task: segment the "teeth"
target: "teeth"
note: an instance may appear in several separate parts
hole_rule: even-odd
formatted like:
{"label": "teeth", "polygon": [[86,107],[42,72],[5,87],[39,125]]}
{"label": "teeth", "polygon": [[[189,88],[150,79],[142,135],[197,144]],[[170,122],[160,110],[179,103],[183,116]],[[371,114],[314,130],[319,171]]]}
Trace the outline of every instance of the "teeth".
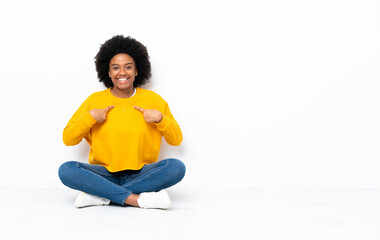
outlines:
{"label": "teeth", "polygon": [[126,78],[122,79],[119,79],[119,81],[126,81],[128,79]]}

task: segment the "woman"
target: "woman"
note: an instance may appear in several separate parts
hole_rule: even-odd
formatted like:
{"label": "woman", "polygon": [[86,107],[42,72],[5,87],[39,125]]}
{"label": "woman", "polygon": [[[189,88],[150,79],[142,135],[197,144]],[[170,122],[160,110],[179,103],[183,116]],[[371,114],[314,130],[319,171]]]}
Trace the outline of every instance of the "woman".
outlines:
{"label": "woman", "polygon": [[185,174],[185,165],[177,159],[167,159],[157,162],[162,136],[170,145],[179,145],[182,141],[182,133],[167,104],[159,95],[149,90],[139,88],[151,78],[151,67],[146,47],[131,37],[124,37],[119,35],[107,40],[101,47],[95,58],[95,62],[99,80],[106,86],[106,90],[94,93],[87,98],[75,113],[68,123],[63,132],[63,141],[68,146],[77,145],[84,137],[91,148],[89,155],[89,164],[72,161],[62,164],[59,170],[59,176],[63,184],[71,188],[82,191],[75,201],[75,206],[80,207],[99,205],[107,205],[112,202],[123,206],[127,205],[145,208],[151,208],[166,209],[170,207],[171,201],[165,189],[181,181]]}

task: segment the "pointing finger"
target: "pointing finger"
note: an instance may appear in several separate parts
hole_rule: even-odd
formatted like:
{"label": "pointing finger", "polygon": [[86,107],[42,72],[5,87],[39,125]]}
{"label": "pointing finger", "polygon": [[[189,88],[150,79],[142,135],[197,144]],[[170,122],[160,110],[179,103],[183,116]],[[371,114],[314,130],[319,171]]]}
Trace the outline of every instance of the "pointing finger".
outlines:
{"label": "pointing finger", "polygon": [[105,109],[106,113],[107,112],[115,107],[116,106],[112,105],[106,108]]}
{"label": "pointing finger", "polygon": [[134,106],[135,109],[141,111],[139,112],[144,112],[146,110],[140,107]]}

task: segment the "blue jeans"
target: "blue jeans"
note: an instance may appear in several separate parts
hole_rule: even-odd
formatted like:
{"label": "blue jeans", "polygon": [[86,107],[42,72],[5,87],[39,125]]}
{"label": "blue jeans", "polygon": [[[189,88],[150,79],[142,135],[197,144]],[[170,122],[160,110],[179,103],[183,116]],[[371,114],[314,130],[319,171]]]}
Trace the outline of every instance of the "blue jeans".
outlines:
{"label": "blue jeans", "polygon": [[117,172],[109,172],[105,167],[98,165],[94,165],[73,161],[66,162],[59,167],[59,176],[63,184],[71,188],[104,198],[108,199],[117,204],[124,205],[125,200],[132,194],[138,194],[144,192],[160,191],[161,190],[172,186],[181,181],[185,174],[186,169],[184,164],[179,160],[170,158],[150,164],[145,165],[141,170],[128,170]]}

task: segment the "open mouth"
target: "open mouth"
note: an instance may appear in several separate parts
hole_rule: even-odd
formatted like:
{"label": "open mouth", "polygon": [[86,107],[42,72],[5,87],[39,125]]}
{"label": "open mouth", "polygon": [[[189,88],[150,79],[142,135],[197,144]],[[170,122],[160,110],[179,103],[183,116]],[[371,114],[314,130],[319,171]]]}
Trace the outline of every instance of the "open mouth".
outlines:
{"label": "open mouth", "polygon": [[121,79],[116,79],[121,83],[126,83],[128,79],[126,78],[119,78]]}

